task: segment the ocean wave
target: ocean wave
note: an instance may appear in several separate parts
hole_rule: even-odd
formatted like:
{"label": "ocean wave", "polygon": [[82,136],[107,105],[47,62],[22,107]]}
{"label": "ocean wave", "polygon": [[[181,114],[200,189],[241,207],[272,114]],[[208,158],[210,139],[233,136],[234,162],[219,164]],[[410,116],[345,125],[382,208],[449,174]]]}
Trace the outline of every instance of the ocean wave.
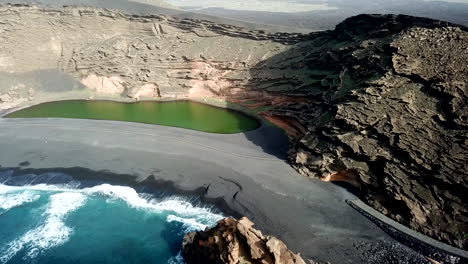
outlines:
{"label": "ocean wave", "polygon": [[39,199],[40,195],[36,193],[29,191],[25,191],[27,192],[15,192],[11,193],[5,192],[0,192],[0,212],[4,212],[16,207],[29,203],[33,202]]}
{"label": "ocean wave", "polygon": [[199,230],[204,230],[207,226],[207,225],[200,223],[195,219],[191,218],[185,218],[174,215],[168,215],[167,217],[167,221],[170,222],[179,222],[183,224],[186,228],[185,232],[189,232]]}
{"label": "ocean wave", "polygon": [[39,253],[52,247],[55,247],[64,243],[68,240],[73,230],[65,225],[64,220],[67,215],[85,204],[86,198],[83,194],[77,193],[64,192],[64,193],[53,194],[50,198],[49,204],[44,214],[45,220],[43,224],[37,228],[29,231],[17,239],[9,243],[3,248],[0,249],[0,263],[6,263],[20,251],[24,249],[28,251],[27,252],[25,257],[30,258],[35,258]]}
{"label": "ocean wave", "polygon": [[9,186],[0,184],[0,194],[9,191],[35,191],[80,193],[88,196],[99,195],[107,197],[111,199],[119,199],[125,201],[130,207],[144,209],[151,211],[162,212],[173,212],[179,216],[184,217],[198,217],[199,221],[206,225],[211,225],[224,217],[220,214],[214,213],[211,207],[195,206],[190,202],[183,198],[174,196],[161,199],[148,198],[147,196],[137,193],[135,189],[125,186],[112,185],[108,184],[103,184],[88,188],[80,189],[76,189],[76,184],[70,185],[52,185],[42,184],[26,186]]}
{"label": "ocean wave", "polygon": [[80,184],[74,183],[70,184],[54,185],[43,184],[31,185],[18,186],[15,186],[0,184],[0,194],[17,191],[17,192],[24,191],[34,191],[55,192],[80,192],[80,189],[76,189],[76,187]]}
{"label": "ocean wave", "polygon": [[169,197],[161,200],[157,199],[149,199],[138,193],[133,188],[124,186],[117,186],[106,184],[101,185],[89,188],[83,189],[83,192],[89,195],[104,195],[110,198],[116,199],[120,199],[126,202],[130,207],[142,209],[155,212],[172,212],[173,217],[167,219],[169,222],[178,221],[185,225],[193,227],[191,230],[203,229],[207,226],[212,225],[224,217],[221,214],[213,213],[211,208],[207,207],[195,206],[191,203],[179,197]]}
{"label": "ocean wave", "polygon": [[143,194],[139,194],[136,190],[130,187],[106,184],[103,184],[88,188],[80,189],[76,189],[77,184],[69,185],[52,185],[42,184],[26,186],[9,186],[0,184],[0,194],[15,191],[33,191],[79,193],[83,195],[90,196],[98,195],[107,197],[112,200],[115,199],[119,199],[125,201],[130,207],[158,212],[174,212],[177,216],[185,218],[195,218],[202,224],[206,226],[211,225],[223,218],[222,214],[214,213],[211,207],[203,206],[196,206],[185,199],[176,196],[163,198],[164,199],[155,199]]}
{"label": "ocean wave", "polygon": [[[87,200],[99,197],[103,197],[106,201],[111,202],[118,200],[123,201],[130,207],[150,213],[162,214],[168,223],[179,222],[184,226],[182,233],[204,229],[208,226],[212,226],[225,216],[214,212],[211,207],[196,206],[192,203],[180,197],[169,197],[158,199],[146,194],[140,194],[134,189],[130,187],[105,184],[77,190],[76,185],[50,185],[42,184],[27,186],[8,186],[0,184],[0,199],[5,196],[8,203],[0,202],[2,206],[11,208],[40,198],[41,195],[50,195],[49,201],[43,214],[40,226],[29,231],[4,246],[0,245],[0,264],[6,263],[21,251],[25,251],[25,260],[34,258],[47,249],[61,245],[69,240],[73,232],[72,228],[66,226],[65,222],[67,215],[85,205]],[[176,256],[171,259],[172,263],[183,263],[182,258]]]}

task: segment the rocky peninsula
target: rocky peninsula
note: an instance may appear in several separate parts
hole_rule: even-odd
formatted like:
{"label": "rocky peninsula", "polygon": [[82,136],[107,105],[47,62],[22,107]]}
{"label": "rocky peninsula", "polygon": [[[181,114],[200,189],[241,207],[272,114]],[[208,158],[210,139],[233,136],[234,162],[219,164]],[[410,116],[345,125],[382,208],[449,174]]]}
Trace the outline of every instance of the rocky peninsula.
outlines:
{"label": "rocky peninsula", "polygon": [[344,182],[360,190],[362,199],[382,213],[415,230],[459,248],[468,249],[468,209],[464,195],[468,189],[468,178],[464,168],[468,161],[467,132],[468,28],[436,20],[399,15],[362,15],[346,19],[333,30],[308,34],[272,33],[198,20],[159,15],[137,16],[111,10],[86,7],[45,8],[33,6],[3,5],[0,9],[0,110],[8,111],[40,102],[60,99],[107,98],[118,100],[162,100],[185,99],[211,102],[231,107],[240,106],[263,117],[288,132],[290,144],[288,162],[302,175],[327,181]]}

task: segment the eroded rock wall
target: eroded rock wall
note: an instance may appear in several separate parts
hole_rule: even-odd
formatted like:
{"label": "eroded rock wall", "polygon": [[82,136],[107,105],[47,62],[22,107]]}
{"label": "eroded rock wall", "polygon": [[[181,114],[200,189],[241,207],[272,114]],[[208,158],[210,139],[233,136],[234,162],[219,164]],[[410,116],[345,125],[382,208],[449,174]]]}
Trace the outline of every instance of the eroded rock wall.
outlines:
{"label": "eroded rock wall", "polygon": [[[311,49],[303,49],[302,63],[306,72],[318,78],[316,83],[300,90],[289,89],[289,94],[304,95],[313,100],[306,103],[294,103],[279,105],[269,112],[275,116],[282,116],[299,123],[308,130],[299,129],[290,122],[289,128],[296,139],[294,147],[290,152],[290,161],[297,170],[304,175],[329,181],[345,181],[361,189],[365,200],[383,213],[419,231],[458,247],[467,248],[468,219],[467,202],[463,197],[468,190],[468,176],[465,169],[468,160],[467,127],[468,34],[466,29],[442,24],[436,21],[418,20],[411,22],[415,18],[396,16],[360,16],[349,20],[338,26],[329,39]],[[360,24],[366,25],[363,31],[356,32]],[[294,48],[300,49],[301,43]]]}
{"label": "eroded rock wall", "polygon": [[287,33],[271,33],[249,30],[235,26],[216,24],[208,21],[183,19],[160,15],[137,16],[104,9],[77,7],[66,7],[62,9],[47,9],[31,6],[1,6],[0,11],[1,20],[0,31],[0,71],[11,73],[21,73],[46,69],[58,69],[72,75],[97,94],[121,95],[136,98],[143,96],[154,98],[184,98],[223,97],[240,92],[239,88],[244,88],[250,84],[251,75],[249,69],[263,60],[288,49],[289,45],[311,37],[307,35]]}
{"label": "eroded rock wall", "polygon": [[[0,11],[1,22],[0,27],[0,71],[12,74],[19,74],[54,69],[70,74],[95,94],[129,97],[137,99],[141,97],[169,99],[182,98],[215,98],[246,101],[250,98],[263,98],[263,102],[270,105],[285,101],[295,101],[296,97],[292,98],[285,96],[289,89],[297,89],[296,85],[304,86],[315,81],[305,72],[301,70],[300,57],[296,62],[288,60],[286,64],[262,63],[273,57],[284,54],[299,55],[288,51],[295,44],[311,39],[315,40],[305,45],[315,45],[318,34],[270,33],[262,31],[255,31],[228,25],[222,25],[202,20],[191,20],[159,15],[144,16],[128,15],[115,11],[95,8],[75,7],[67,7],[60,9],[48,9],[32,6],[1,6]],[[6,93],[14,86],[29,86],[19,80],[15,83],[0,83],[0,96]],[[48,92],[48,87],[25,87]]]}

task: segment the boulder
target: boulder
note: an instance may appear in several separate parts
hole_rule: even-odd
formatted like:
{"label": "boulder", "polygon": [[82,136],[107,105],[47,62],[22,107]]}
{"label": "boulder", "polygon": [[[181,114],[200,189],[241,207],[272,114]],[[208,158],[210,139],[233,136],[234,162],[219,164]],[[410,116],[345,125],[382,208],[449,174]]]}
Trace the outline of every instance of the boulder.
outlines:
{"label": "boulder", "polygon": [[244,216],[239,220],[228,218],[220,220],[216,226],[210,229],[203,231],[188,233],[184,238],[182,248],[182,252],[186,262],[189,264],[201,263],[208,264],[255,264],[259,263],[264,264],[306,264],[299,254],[296,254],[289,250],[285,244],[276,237],[263,235],[259,230],[253,228],[254,223]]}

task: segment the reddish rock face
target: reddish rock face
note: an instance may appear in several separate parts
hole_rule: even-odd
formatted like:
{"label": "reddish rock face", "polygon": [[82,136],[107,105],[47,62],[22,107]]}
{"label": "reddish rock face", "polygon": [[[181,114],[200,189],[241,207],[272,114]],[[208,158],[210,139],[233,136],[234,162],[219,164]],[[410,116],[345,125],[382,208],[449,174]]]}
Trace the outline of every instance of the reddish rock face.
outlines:
{"label": "reddish rock face", "polygon": [[189,233],[184,237],[183,246],[183,255],[187,263],[192,264],[200,263],[211,264],[305,264],[306,262],[297,254],[292,253],[281,240],[271,236],[264,236],[261,232],[253,227],[254,224],[248,218],[244,217],[238,221],[232,218],[221,219],[214,228],[203,231]]}

